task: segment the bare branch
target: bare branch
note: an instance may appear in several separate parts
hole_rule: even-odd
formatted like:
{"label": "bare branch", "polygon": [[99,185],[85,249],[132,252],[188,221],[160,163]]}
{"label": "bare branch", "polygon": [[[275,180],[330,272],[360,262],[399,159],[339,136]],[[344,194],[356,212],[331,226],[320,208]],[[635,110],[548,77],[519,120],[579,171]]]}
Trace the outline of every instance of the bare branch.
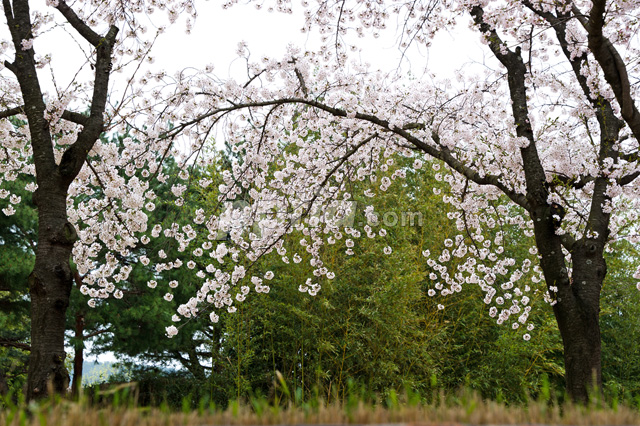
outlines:
{"label": "bare branch", "polygon": [[636,171],[636,172],[630,174],[623,177],[618,180],[619,185],[623,186],[631,183],[637,178],[640,176],[640,172]]}
{"label": "bare branch", "polygon": [[0,346],[7,347],[12,347],[26,351],[31,351],[31,346],[27,344],[7,339],[0,339]]}
{"label": "bare branch", "polygon": [[413,130],[417,129],[420,130],[424,130],[426,127],[424,123],[408,123],[404,125],[403,124],[402,130]]}
{"label": "bare branch", "polygon": [[594,181],[596,179],[592,176],[583,175],[576,177],[570,177],[563,175],[556,174],[553,178],[551,185],[553,186],[556,182],[563,186],[578,190],[583,188],[589,183]]}
{"label": "bare branch", "polygon": [[619,157],[620,158],[626,161],[631,162],[640,162],[640,153],[636,151],[636,152],[629,153],[625,154],[620,154]]}
{"label": "bare branch", "polygon": [[104,115],[108,94],[108,87],[111,70],[111,57],[117,34],[119,30],[116,26],[111,26],[106,36],[101,39],[96,51],[95,77],[89,118],[83,119],[70,113],[69,118],[84,120],[84,127],[73,144],[66,150],[60,162],[59,169],[62,175],[67,177],[69,181],[73,180],[82,167],[89,152],[104,129]]}
{"label": "bare branch", "polygon": [[105,329],[98,330],[88,334],[82,336],[82,339],[85,340],[111,331],[111,327],[108,327]]}
{"label": "bare branch", "polygon": [[572,236],[570,234],[566,233],[567,234],[564,234],[559,237],[561,242],[562,246],[570,252],[572,252],[574,248],[576,243],[576,239]]}
{"label": "bare branch", "polygon": [[[89,117],[85,115],[73,111],[65,110],[62,115],[62,118],[68,121],[73,122],[77,124],[84,125],[86,124]],[[2,111],[0,113],[0,118],[6,118],[22,114],[25,114],[24,105],[21,106]]]}
{"label": "bare branch", "polygon": [[558,11],[558,17],[550,12],[537,8],[528,0],[523,0],[524,5],[537,15],[547,21],[556,33],[557,38],[565,57],[572,67],[575,76],[586,98],[592,105],[599,119],[601,119],[603,105],[608,115],[613,116],[611,104],[606,98],[599,94],[594,94],[588,85],[586,76],[582,72],[582,65],[588,59],[585,53],[577,56],[569,50],[569,43],[567,40],[567,22],[575,16],[579,21],[584,22],[584,17],[580,15],[574,16],[567,13],[565,15]]}
{"label": "bare branch", "polygon": [[4,66],[15,74],[17,74],[18,71],[14,63],[13,63],[6,60],[4,62]]}
{"label": "bare branch", "polygon": [[3,111],[0,112],[0,118],[6,118],[21,114],[24,114],[24,106],[18,106],[20,107],[16,107]]}
{"label": "bare branch", "polygon": [[78,16],[72,8],[68,6],[64,0],[59,0],[56,7],[75,30],[84,38],[96,48],[101,43],[102,37],[94,31],[81,19]]}
{"label": "bare branch", "polygon": [[302,75],[298,68],[295,68],[295,73],[300,83],[301,89],[304,95],[307,96],[308,96],[308,90],[306,86]]}
{"label": "bare branch", "polygon": [[75,112],[67,110],[65,110],[62,115],[62,118],[68,121],[81,125],[86,125],[88,121],[89,117],[80,113]]}

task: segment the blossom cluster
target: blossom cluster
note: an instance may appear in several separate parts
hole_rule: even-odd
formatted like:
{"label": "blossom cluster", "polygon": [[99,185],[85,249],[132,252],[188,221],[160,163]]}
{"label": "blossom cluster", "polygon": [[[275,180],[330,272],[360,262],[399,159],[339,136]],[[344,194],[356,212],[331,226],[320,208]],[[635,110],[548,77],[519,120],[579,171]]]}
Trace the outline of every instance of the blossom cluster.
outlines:
{"label": "blossom cluster", "polygon": [[[626,238],[637,244],[638,182],[621,185],[622,178],[640,173],[636,141],[626,126],[614,146],[618,156],[602,156],[595,143],[602,136],[592,98],[607,99],[619,114],[620,107],[596,61],[584,61],[577,82],[569,61],[589,54],[584,26],[576,18],[567,23],[567,46],[548,34],[547,27],[525,2],[417,1],[302,2],[305,13],[304,31],[319,30],[327,44],[315,53],[290,45],[284,57],[251,60],[245,44],[238,45],[238,54],[246,63],[249,79],[219,80],[208,66],[204,70],[186,69],[173,75],[130,66],[153,61],[150,50],[157,33],[145,40],[142,14],[164,9],[171,24],[183,13],[194,19],[195,9],[190,1],[138,1],[124,2],[76,2],[79,16],[95,29],[111,23],[128,25],[115,48],[114,70],[132,74],[107,113],[106,138],[96,141],[80,174],[69,189],[68,217],[80,236],[72,252],[92,307],[102,298],[122,297],[132,268],[127,262],[133,249],[157,239],[172,240],[185,258],[170,259],[164,250],[134,259],[155,273],[147,287],[156,289],[167,271],[185,268],[195,271],[193,298],[178,305],[173,322],[207,313],[214,323],[223,309],[233,313],[251,292],[268,293],[278,277],[271,271],[259,272],[251,268],[261,256],[275,256],[285,263],[310,262],[312,275],[301,280],[298,290],[313,296],[336,274],[324,263],[323,246],[339,244],[347,255],[356,255],[358,238],[385,238],[386,232],[371,204],[363,207],[367,223],[360,228],[344,221],[351,215],[352,185],[360,181],[371,186],[363,194],[368,199],[406,179],[408,168],[398,166],[398,159],[409,159],[415,170],[430,164],[440,185],[432,191],[453,208],[449,215],[460,233],[443,241],[443,250],[423,252],[426,274],[433,283],[427,295],[445,297],[469,287],[481,288],[489,315],[516,328],[534,329],[528,321],[534,298],[557,304],[557,286],[546,286],[534,237],[534,221],[515,200],[528,196],[522,154],[532,141],[519,135],[510,101],[510,84],[497,61],[445,78],[406,78],[394,72],[373,71],[357,61],[350,61],[339,36],[383,31],[396,16],[405,23],[400,47],[412,41],[428,46],[438,31],[454,23],[474,6],[483,6],[485,23],[504,37],[501,55],[516,45],[520,56],[527,55],[528,119],[539,155],[550,206],[560,206],[563,214],[555,214],[557,236],[596,240],[606,237],[590,228],[588,217],[594,209],[612,218],[606,239]],[[54,154],[58,163],[83,127],[63,118],[63,113],[87,104],[91,96],[92,81],[77,81],[66,91],[48,95],[46,117],[55,140]],[[14,181],[19,174],[35,176],[28,127],[1,120],[0,182]],[[219,193],[217,210],[196,210],[191,224],[149,222],[158,201],[152,186],[157,183],[168,185],[174,205],[184,208],[189,189],[197,186]],[[611,3],[605,34],[621,51],[631,76],[638,77],[637,42],[634,38],[636,24],[625,26],[625,17],[637,8],[634,2]],[[211,188],[212,176],[192,178],[190,167],[212,168],[215,162],[215,136],[230,145],[230,168],[221,172],[219,188]],[[507,250],[512,238],[531,240],[530,256],[517,262]],[[19,89],[12,79],[2,79],[5,105],[20,105]],[[43,14],[34,26],[34,39],[21,41],[24,50],[37,46],[37,35],[56,24]],[[14,214],[21,198],[3,189],[0,193],[4,215]],[[257,3],[289,14],[294,6],[287,0]],[[301,236],[296,250],[284,245],[284,238],[294,231]],[[157,293],[172,304],[176,280]],[[173,157],[180,171],[172,176],[162,162]],[[541,14],[551,8],[551,3],[533,2]],[[586,11],[590,2],[580,0],[571,4]],[[491,43],[490,34],[477,32],[482,43]],[[567,270],[571,277],[571,253],[565,250]],[[166,330],[169,337],[177,334],[179,326],[171,325]],[[380,253],[394,256],[391,242]],[[596,188],[596,178],[606,182],[604,190]],[[637,86],[631,86],[630,96],[637,96]]]}

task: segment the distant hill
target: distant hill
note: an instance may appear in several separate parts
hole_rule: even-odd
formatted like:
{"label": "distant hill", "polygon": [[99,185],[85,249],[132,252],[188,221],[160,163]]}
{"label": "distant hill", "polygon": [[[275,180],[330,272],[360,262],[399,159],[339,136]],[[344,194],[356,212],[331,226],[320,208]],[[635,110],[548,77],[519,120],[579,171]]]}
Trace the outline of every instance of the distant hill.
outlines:
{"label": "distant hill", "polygon": [[[97,362],[85,361],[83,364],[83,370],[82,385],[86,386],[98,383],[107,382],[110,376],[118,372],[119,370],[115,363],[109,362],[101,363]],[[71,379],[73,382],[73,373]]]}
{"label": "distant hill", "polygon": [[[108,382],[110,377],[111,376],[116,374],[125,372],[124,377],[125,380],[130,380],[130,375],[114,362],[85,361],[83,364],[83,371],[82,386],[89,386],[93,384],[98,384]],[[176,369],[166,365],[161,367],[156,367],[163,371],[168,372],[176,371]],[[73,381],[73,372],[71,368],[70,374],[71,374],[71,384]]]}

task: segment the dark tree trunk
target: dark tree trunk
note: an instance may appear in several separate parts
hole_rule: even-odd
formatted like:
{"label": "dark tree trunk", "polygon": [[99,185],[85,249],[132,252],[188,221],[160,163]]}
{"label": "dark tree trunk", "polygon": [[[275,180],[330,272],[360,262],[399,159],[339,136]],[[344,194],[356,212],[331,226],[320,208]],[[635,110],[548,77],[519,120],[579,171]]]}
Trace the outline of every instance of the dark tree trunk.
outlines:
{"label": "dark tree trunk", "polygon": [[187,349],[187,357],[185,357],[178,351],[174,351],[173,354],[180,362],[198,381],[202,381],[206,380],[205,368],[201,365],[196,352],[196,347],[192,346]]}
{"label": "dark tree trunk", "polygon": [[601,354],[600,331],[597,317],[585,312],[590,310],[586,305],[577,309],[587,308],[582,312],[554,310],[563,341],[565,370],[566,390],[575,402],[588,403],[590,392],[598,392],[602,385],[601,370]]}
{"label": "dark tree trunk", "polygon": [[[564,207],[549,203],[549,194],[554,192],[556,183],[549,181],[539,156],[528,110],[526,77],[527,71],[519,47],[513,51],[509,50],[493,27],[483,20],[484,12],[480,6],[474,6],[471,10],[475,23],[485,35],[494,54],[507,70],[512,110],[517,136],[528,139],[528,145],[520,150],[527,189],[526,202],[519,202],[518,198],[505,192],[509,197],[528,211],[533,222],[537,248],[549,293],[555,303],[553,309],[564,344],[566,390],[575,402],[588,402],[589,388],[601,388],[601,350],[599,320],[599,302],[602,283],[606,273],[606,265],[603,254],[609,231],[610,213],[605,212],[603,206],[611,201],[607,189],[610,178],[605,174],[595,177],[590,210],[585,224],[584,235],[579,240],[565,233],[556,233],[565,215]],[[565,21],[550,13],[538,10],[532,5],[527,5],[536,13],[548,21],[554,29],[586,98],[591,100],[600,128],[600,144],[598,158],[602,165],[607,158],[617,160],[618,154],[615,145],[623,124],[616,116],[609,102],[597,94],[593,94],[580,70],[587,55],[574,57],[567,46]],[[569,252],[572,271],[569,272],[564,250]],[[563,187],[577,185],[575,181],[569,180],[563,183]]]}
{"label": "dark tree trunk", "polygon": [[0,396],[6,396],[9,391],[6,375],[6,373],[2,372],[0,372]]}
{"label": "dark tree trunk", "polygon": [[[564,352],[566,389],[574,402],[585,403],[589,401],[589,392],[600,388],[602,384],[601,373],[601,347],[599,321],[601,285],[606,274],[606,263],[603,255],[604,237],[593,239],[584,238],[569,244],[573,270],[569,272],[565,264],[565,257],[560,240],[554,231],[555,225],[552,219],[553,207],[539,207],[533,216],[537,248],[542,255],[541,263],[548,289],[553,302],[553,310],[563,342]],[[603,217],[603,224],[608,223],[608,217]]]}
{"label": "dark tree trunk", "polygon": [[36,197],[39,216],[39,236],[34,269],[29,278],[29,285],[31,300],[31,351],[27,387],[27,400],[40,398],[48,394],[49,388],[56,393],[63,393],[67,391],[69,383],[69,375],[64,364],[65,360],[64,341],[66,315],[72,284],[72,277],[69,263],[72,248],[77,236],[75,229],[66,219],[66,191],[57,190],[55,182],[41,182],[45,179],[40,179]]}
{"label": "dark tree trunk", "polygon": [[554,312],[563,341],[564,351],[566,386],[567,391],[574,401],[584,403],[588,402],[590,392],[599,392],[602,386],[601,367],[601,343],[599,321],[600,308],[599,304],[602,285],[606,272],[606,264],[598,245],[592,240],[580,240],[571,254],[574,266],[573,273],[573,278],[568,287],[558,293],[557,302],[554,306]]}
{"label": "dark tree trunk", "polygon": [[84,346],[84,317],[83,313],[76,313],[75,338],[74,356],[73,369],[72,396],[77,397],[82,384],[84,356],[83,358]]}

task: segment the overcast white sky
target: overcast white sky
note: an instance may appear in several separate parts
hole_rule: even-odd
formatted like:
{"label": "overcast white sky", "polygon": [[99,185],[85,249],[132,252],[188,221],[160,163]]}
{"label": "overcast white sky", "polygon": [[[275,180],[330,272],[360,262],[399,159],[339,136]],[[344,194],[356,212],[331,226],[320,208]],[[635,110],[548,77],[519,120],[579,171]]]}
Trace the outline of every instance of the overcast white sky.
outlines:
{"label": "overcast white sky", "polygon": [[[221,7],[222,0],[205,0],[196,2],[198,14],[191,36],[186,34],[183,20],[169,27],[166,33],[161,36],[151,52],[155,59],[154,70],[164,69],[170,73],[189,67],[202,68],[208,64],[215,64],[215,75],[223,78],[231,75],[240,80],[245,74],[244,62],[236,60],[237,42],[246,41],[253,57],[257,59],[263,56],[278,57],[283,55],[288,44],[292,43],[306,50],[318,49],[319,44],[317,35],[303,34],[300,30],[303,24],[302,7],[294,1],[294,15],[257,10],[252,4],[246,5],[240,4],[225,10]],[[413,46],[403,62],[402,72],[407,72],[410,65],[413,75],[421,75],[426,68],[437,75],[446,76],[472,61],[483,62],[482,49],[477,34],[470,32],[465,24],[441,32],[428,52],[424,47]],[[53,53],[52,63],[59,87],[64,88],[73,80],[82,77],[75,74],[77,70],[83,63],[88,71],[85,59],[68,36],[59,30],[39,36],[34,44],[38,54]],[[400,62],[400,54],[396,44],[395,31],[391,28],[378,39],[350,37],[347,42],[361,48],[360,58],[364,62],[369,62],[374,69],[395,70]],[[158,11],[151,19],[164,21],[164,12]],[[6,35],[6,27],[0,30],[0,34]],[[124,75],[114,76],[122,82]],[[42,78],[46,78],[48,74],[43,72]],[[82,39],[79,44],[87,45]],[[45,3],[40,0],[34,4]]]}
{"label": "overcast white sky", "polygon": [[[232,65],[232,61],[237,57],[235,52],[238,42],[246,41],[252,54],[257,58],[264,55],[278,57],[284,54],[287,44],[291,43],[309,50],[317,48],[319,44],[317,36],[302,33],[300,29],[303,23],[302,7],[294,1],[294,15],[258,10],[252,5],[236,5],[229,9],[223,10],[220,1],[212,0],[198,3],[198,17],[191,36],[185,36],[183,25],[179,23],[173,26],[158,43],[156,53],[157,65],[168,68],[190,66],[201,67],[209,63],[216,64],[216,73],[223,77],[229,72],[233,74],[244,71],[241,64]],[[413,48],[408,57],[413,73],[420,74],[426,65],[435,72],[445,74],[459,68],[465,63],[471,60],[482,61],[482,56],[478,54],[481,45],[477,36],[466,30],[466,25],[461,25],[462,28],[450,29],[451,33],[443,32],[434,43],[430,50]],[[372,37],[361,39],[354,37],[349,39],[350,43],[358,45],[362,50],[361,58],[365,61],[371,63],[374,68],[391,69],[397,67],[401,55],[397,47],[394,31],[391,29],[377,40]]]}

